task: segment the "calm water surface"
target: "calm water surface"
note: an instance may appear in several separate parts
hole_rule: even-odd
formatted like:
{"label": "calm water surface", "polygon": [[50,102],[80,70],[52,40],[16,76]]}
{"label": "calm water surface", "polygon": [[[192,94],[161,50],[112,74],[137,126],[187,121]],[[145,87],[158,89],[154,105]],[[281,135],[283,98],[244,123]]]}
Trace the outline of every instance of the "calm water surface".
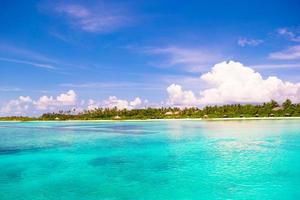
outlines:
{"label": "calm water surface", "polygon": [[300,120],[276,120],[272,121],[263,120],[259,121],[220,121],[216,122],[194,121],[122,122],[15,122],[0,122],[0,200],[71,200],[154,199],[173,200],[202,199],[206,200],[217,199],[224,199],[247,200],[256,199],[295,200],[300,199]]}

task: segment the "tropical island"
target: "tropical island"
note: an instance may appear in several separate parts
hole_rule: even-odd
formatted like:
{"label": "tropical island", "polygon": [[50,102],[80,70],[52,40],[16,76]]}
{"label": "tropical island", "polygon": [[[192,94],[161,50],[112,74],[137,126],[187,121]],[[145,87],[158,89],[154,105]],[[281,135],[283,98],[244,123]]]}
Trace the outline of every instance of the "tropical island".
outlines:
{"label": "tropical island", "polygon": [[59,121],[70,120],[135,120],[158,119],[183,119],[196,118],[207,119],[230,118],[263,118],[296,117],[300,117],[300,103],[294,104],[291,100],[287,99],[281,105],[273,100],[267,103],[259,104],[241,104],[206,106],[202,109],[197,107],[184,108],[174,107],[149,108],[137,109],[118,109],[117,107],[111,108],[98,108],[91,110],[85,110],[82,112],[77,112],[75,109],[66,111],[61,110],[61,111],[43,114],[39,117],[19,116],[0,117],[0,121],[48,121],[55,120]]}

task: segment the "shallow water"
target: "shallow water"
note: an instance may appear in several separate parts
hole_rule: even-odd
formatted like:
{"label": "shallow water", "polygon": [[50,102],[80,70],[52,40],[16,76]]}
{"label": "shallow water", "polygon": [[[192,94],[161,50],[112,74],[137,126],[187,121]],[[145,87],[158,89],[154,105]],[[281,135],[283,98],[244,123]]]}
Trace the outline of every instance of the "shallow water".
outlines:
{"label": "shallow water", "polygon": [[172,121],[134,122],[0,122],[0,200],[13,200],[59,199],[63,200],[136,199],[202,199],[206,200],[215,199],[234,199],[238,200],[267,199],[289,200],[300,199],[300,120],[256,120],[251,121]]}

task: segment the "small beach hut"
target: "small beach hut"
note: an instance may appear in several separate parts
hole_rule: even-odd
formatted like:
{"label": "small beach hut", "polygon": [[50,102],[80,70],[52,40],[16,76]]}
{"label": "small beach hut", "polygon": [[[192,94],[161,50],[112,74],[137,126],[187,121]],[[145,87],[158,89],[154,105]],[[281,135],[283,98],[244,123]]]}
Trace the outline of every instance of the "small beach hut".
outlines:
{"label": "small beach hut", "polygon": [[273,107],[272,111],[278,111],[283,110],[283,107],[279,106],[274,108]]}
{"label": "small beach hut", "polygon": [[181,113],[179,111],[175,111],[174,114],[175,115],[177,115]]}
{"label": "small beach hut", "polygon": [[173,115],[173,112],[171,111],[169,111],[164,114],[166,115]]}
{"label": "small beach hut", "polygon": [[113,117],[114,120],[118,120],[122,118],[121,117],[117,115],[118,116]]}

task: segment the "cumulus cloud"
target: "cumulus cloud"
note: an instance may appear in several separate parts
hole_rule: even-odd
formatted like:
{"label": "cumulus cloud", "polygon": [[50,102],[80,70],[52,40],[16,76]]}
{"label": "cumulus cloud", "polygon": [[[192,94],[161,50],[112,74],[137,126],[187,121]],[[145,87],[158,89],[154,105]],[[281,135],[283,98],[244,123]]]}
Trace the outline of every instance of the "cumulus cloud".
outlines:
{"label": "cumulus cloud", "polygon": [[275,52],[269,54],[269,58],[273,59],[282,60],[291,60],[300,59],[300,45],[297,45],[289,47],[288,48],[281,51]]}
{"label": "cumulus cloud", "polygon": [[55,98],[51,96],[44,96],[40,97],[37,101],[34,102],[34,105],[40,110],[46,110],[50,108],[52,109],[58,106],[66,106],[75,105],[76,103],[76,94],[73,90],[69,90],[67,93],[63,93],[61,94]]}
{"label": "cumulus cloud", "polygon": [[31,97],[27,96],[21,96],[16,99],[11,100],[9,101],[1,107],[0,111],[0,115],[28,115],[37,114],[44,111],[48,111],[67,108],[70,106],[75,106],[77,102],[76,99],[76,94],[73,90],[69,90],[67,93],[63,93],[57,96],[58,97],[48,96],[42,96],[36,100],[33,100]]}
{"label": "cumulus cloud", "polygon": [[285,82],[274,76],[271,76],[264,79],[260,74],[249,67],[245,66],[238,62],[230,61],[228,62],[222,62],[217,64],[212,67],[211,71],[204,74],[200,77],[203,82],[208,88],[200,91],[197,96],[191,91],[185,91],[178,85],[172,85],[167,88],[169,96],[169,103],[176,105],[186,106],[188,101],[190,105],[199,106],[210,104],[246,103],[260,103],[269,101],[273,99],[281,102],[288,98],[295,102],[300,102],[300,83]]}
{"label": "cumulus cloud", "polygon": [[179,107],[189,107],[194,106],[198,104],[198,101],[193,92],[189,90],[190,91],[184,91],[181,86],[176,84],[171,84],[167,89],[168,94],[169,96],[167,100],[167,105],[169,105]]}
{"label": "cumulus cloud", "polygon": [[148,105],[148,100],[143,100],[139,97],[137,97],[132,100],[120,99],[115,96],[110,96],[104,100],[95,100],[91,99],[87,101],[83,99],[79,99],[75,91],[69,90],[68,92],[60,94],[56,96],[47,96],[45,95],[40,97],[35,100],[28,96],[21,96],[16,99],[11,100],[3,104],[0,108],[0,116],[23,115],[39,115],[48,112],[56,112],[60,110],[71,110],[75,109],[78,113],[87,109],[91,110],[102,107],[103,108],[112,108],[116,107],[119,109],[134,109],[143,108]]}
{"label": "cumulus cloud", "polygon": [[101,107],[108,108],[113,108],[115,107],[119,109],[130,109],[141,108],[141,105],[142,107],[145,102],[145,104],[147,103],[145,100],[143,104],[142,100],[138,97],[137,96],[134,100],[130,101],[124,99],[120,99],[115,96],[109,96],[109,98],[99,102],[94,100],[90,99],[88,103],[88,109],[91,110]]}
{"label": "cumulus cloud", "polygon": [[100,5],[96,5],[92,8],[77,4],[60,4],[56,6],[55,11],[62,14],[66,16],[70,23],[80,29],[87,32],[98,33],[105,33],[110,32],[128,25],[133,21],[126,13],[124,9],[124,6],[120,6],[108,4],[104,4],[103,2],[99,2]]}
{"label": "cumulus cloud", "polygon": [[63,105],[74,105],[76,101],[76,94],[73,90],[69,90],[67,93],[63,93],[58,96],[57,97],[56,99],[58,103],[62,104]]}
{"label": "cumulus cloud", "polygon": [[116,96],[111,96],[106,100],[104,100],[104,107],[108,107],[111,108],[116,107],[120,109],[128,108],[129,104],[127,100],[118,99]]}
{"label": "cumulus cloud", "polygon": [[8,113],[11,115],[19,115],[25,113],[27,113],[33,101],[32,100],[29,96],[20,96],[19,98],[12,100],[11,100],[4,105],[0,110],[0,114],[3,113]]}
{"label": "cumulus cloud", "polygon": [[138,97],[137,97],[132,101],[130,101],[129,105],[135,107],[140,106],[142,104],[142,100]]}
{"label": "cumulus cloud", "polygon": [[243,47],[246,46],[256,46],[264,42],[262,41],[264,40],[257,39],[241,38],[239,38],[238,41],[238,45]]}
{"label": "cumulus cloud", "polygon": [[[267,102],[273,99],[279,102],[283,102],[287,98],[295,102],[300,102],[300,83],[293,83],[282,80],[274,76],[265,77],[251,68],[246,66],[241,63],[233,61],[217,63],[211,68],[209,72],[202,74],[199,79],[201,84],[198,90],[185,90],[180,84],[171,84],[167,89],[168,98],[160,104],[150,104],[151,106],[156,105],[155,107],[166,106],[186,107],[211,105],[218,104],[243,103],[258,103]],[[97,101],[92,99],[88,101],[78,100],[77,94],[72,89],[67,92],[54,96],[41,96],[35,100],[28,96],[21,96],[16,99],[8,101],[5,105],[0,108],[0,115],[26,115],[39,114],[51,111],[57,111],[60,109],[66,110],[71,108],[94,109],[99,107],[125,109],[131,109],[148,107],[149,102],[138,97],[131,100],[121,99],[115,96],[111,96],[104,100]]]}
{"label": "cumulus cloud", "polygon": [[271,76],[265,79],[259,73],[248,67],[238,62],[230,61],[228,62],[223,62],[215,65],[210,72],[202,75],[201,79],[207,84],[211,87],[207,89],[200,92],[201,96],[201,103],[230,103],[232,102],[237,103],[242,102],[240,103],[265,102],[274,99],[280,101],[284,101],[287,97],[295,101],[299,101],[300,87],[300,83],[294,84],[289,82],[285,82],[274,76]]}

